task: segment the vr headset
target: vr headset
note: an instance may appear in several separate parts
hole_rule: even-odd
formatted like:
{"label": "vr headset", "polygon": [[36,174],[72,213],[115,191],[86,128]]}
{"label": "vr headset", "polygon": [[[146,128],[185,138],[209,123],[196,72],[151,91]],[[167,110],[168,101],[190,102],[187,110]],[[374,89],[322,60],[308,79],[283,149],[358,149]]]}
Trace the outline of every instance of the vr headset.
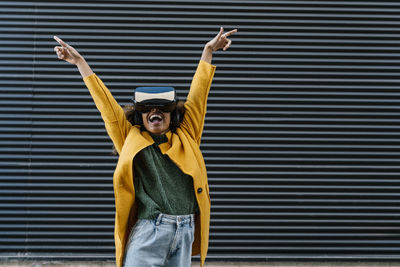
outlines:
{"label": "vr headset", "polygon": [[137,87],[135,90],[133,99],[132,100],[135,106],[135,110],[141,113],[146,113],[150,111],[155,108],[163,112],[171,112],[175,110],[177,101],[176,90],[172,87]]}

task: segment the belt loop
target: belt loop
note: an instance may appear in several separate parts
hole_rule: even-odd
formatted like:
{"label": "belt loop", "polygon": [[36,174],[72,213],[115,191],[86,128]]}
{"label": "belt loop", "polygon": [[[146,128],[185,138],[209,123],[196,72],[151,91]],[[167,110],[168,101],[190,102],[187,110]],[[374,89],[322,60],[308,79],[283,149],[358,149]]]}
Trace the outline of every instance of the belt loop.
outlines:
{"label": "belt loop", "polygon": [[194,216],[192,213],[190,216],[190,225],[193,229],[194,223]]}
{"label": "belt loop", "polygon": [[157,220],[156,221],[156,225],[158,226],[161,222],[163,215],[161,212],[158,216]]}

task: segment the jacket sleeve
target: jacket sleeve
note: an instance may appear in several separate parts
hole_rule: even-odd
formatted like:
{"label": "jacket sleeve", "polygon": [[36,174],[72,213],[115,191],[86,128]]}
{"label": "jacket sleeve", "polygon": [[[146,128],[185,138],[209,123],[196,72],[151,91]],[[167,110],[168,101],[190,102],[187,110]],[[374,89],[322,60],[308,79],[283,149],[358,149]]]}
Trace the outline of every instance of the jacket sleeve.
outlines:
{"label": "jacket sleeve", "polygon": [[185,107],[186,111],[181,125],[182,128],[186,129],[186,130],[196,143],[200,145],[204,124],[206,112],[207,100],[212,81],[215,71],[215,66],[208,63],[202,60],[201,59],[198,66],[192,81],[187,99],[185,103]]}
{"label": "jacket sleeve", "polygon": [[108,89],[101,80],[96,74],[92,74],[84,78],[84,81],[94,101],[97,108],[100,112],[102,118],[105,124],[105,127],[109,136],[113,142],[119,155],[122,147],[132,125],[126,118],[125,114],[122,108],[116,101]]}

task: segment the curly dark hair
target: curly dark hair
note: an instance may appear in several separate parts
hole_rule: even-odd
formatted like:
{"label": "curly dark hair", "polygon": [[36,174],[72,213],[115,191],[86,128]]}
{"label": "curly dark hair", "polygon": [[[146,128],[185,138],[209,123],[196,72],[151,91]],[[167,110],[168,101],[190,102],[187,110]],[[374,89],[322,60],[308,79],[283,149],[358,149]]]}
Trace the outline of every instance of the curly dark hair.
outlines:
{"label": "curly dark hair", "polygon": [[[183,119],[184,114],[185,112],[184,101],[178,100],[177,105],[175,110],[171,112],[171,120],[170,131],[175,132],[177,127],[179,127],[179,125]],[[125,114],[126,119],[133,125],[137,125],[141,126],[141,130],[144,131],[145,129],[143,123],[139,120],[137,119],[141,117],[141,114],[135,110],[135,106],[132,104],[128,104],[122,107]],[[115,147],[116,146],[113,146],[112,151],[112,155],[118,155],[118,153]]]}

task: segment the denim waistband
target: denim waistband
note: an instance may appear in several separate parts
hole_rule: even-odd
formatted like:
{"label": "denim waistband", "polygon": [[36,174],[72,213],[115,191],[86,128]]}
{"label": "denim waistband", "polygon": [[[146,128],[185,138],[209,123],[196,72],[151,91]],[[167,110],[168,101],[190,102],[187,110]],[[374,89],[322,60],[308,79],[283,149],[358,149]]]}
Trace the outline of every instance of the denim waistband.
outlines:
{"label": "denim waistband", "polygon": [[189,224],[193,227],[194,223],[194,214],[184,215],[171,215],[159,213],[158,217],[156,220],[156,225],[158,225],[161,223],[180,224],[180,225]]}

